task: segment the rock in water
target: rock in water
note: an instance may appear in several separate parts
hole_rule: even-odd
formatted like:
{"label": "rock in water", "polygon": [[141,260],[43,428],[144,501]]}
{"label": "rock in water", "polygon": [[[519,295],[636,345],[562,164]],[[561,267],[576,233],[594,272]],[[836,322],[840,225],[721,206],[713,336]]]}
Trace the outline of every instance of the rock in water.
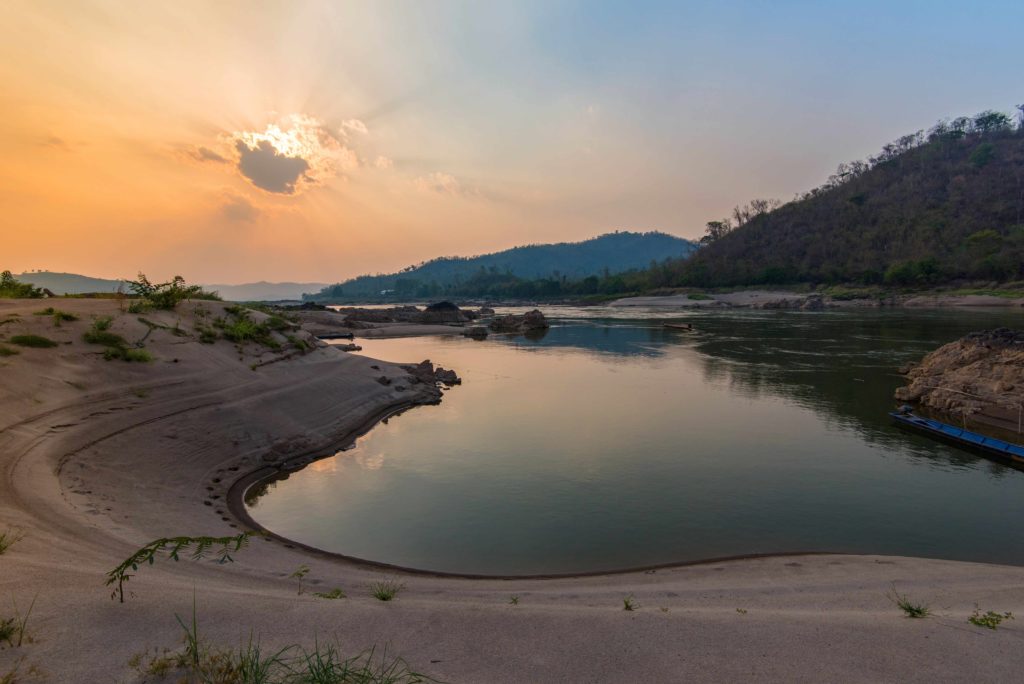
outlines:
{"label": "rock in water", "polygon": [[412,366],[401,366],[404,370],[408,371],[414,383],[418,382],[436,385],[438,382],[447,386],[452,386],[461,384],[461,380],[453,370],[447,370],[439,366],[435,369],[433,365],[428,359],[419,364]]}
{"label": "rock in water", "polygon": [[491,321],[490,326],[491,330],[498,332],[524,332],[532,330],[537,330],[546,329],[550,327],[541,311],[535,309],[523,315],[510,314],[496,317]]}
{"label": "rock in water", "polygon": [[429,305],[422,313],[420,319],[422,323],[437,324],[453,324],[463,323],[468,320],[467,316],[454,304],[448,301],[443,301]]}

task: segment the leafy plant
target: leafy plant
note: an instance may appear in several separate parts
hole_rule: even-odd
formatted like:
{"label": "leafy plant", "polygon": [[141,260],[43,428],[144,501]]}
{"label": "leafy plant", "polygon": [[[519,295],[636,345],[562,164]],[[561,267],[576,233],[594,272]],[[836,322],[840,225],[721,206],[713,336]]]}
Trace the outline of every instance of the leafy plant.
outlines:
{"label": "leafy plant", "polygon": [[976,604],[973,614],[968,618],[968,622],[977,626],[984,627],[995,631],[1004,620],[1014,620],[1013,614],[1009,612],[999,613],[990,610],[982,614]]}
{"label": "leafy plant", "polygon": [[6,357],[16,355],[20,353],[16,350],[11,348],[0,344],[0,357]]}
{"label": "leafy plant", "polygon": [[10,343],[20,346],[34,348],[50,348],[59,346],[57,342],[42,336],[31,334],[26,335],[17,335],[10,338]]}
{"label": "leafy plant", "polygon": [[24,534],[19,531],[15,531],[8,527],[4,532],[0,533],[0,555],[6,552],[13,545],[24,538]]}
{"label": "leafy plant", "polygon": [[510,605],[518,605],[519,603],[520,597],[517,595],[512,595],[509,600]]}
{"label": "leafy plant", "polygon": [[371,585],[371,595],[381,601],[392,601],[398,592],[404,588],[404,585],[395,580],[386,579],[376,582]]}
{"label": "leafy plant", "polygon": [[127,281],[129,289],[135,297],[140,298],[139,307],[134,303],[128,310],[133,313],[141,313],[148,307],[167,310],[174,309],[180,301],[194,299],[220,300],[218,293],[205,291],[199,285],[187,285],[184,279],[180,276],[176,276],[170,281],[163,283],[153,283],[144,274],[140,272],[137,280]]}
{"label": "leafy plant", "polygon": [[887,598],[903,611],[906,616],[910,618],[917,619],[928,617],[931,613],[930,609],[926,604],[912,602],[905,594],[902,595],[897,592],[895,585],[892,585],[891,591],[887,594]]}
{"label": "leafy plant", "polygon": [[234,536],[219,537],[201,536],[182,536],[156,539],[139,549],[107,574],[106,586],[117,585],[110,595],[112,599],[117,597],[122,604],[124,600],[124,584],[132,578],[141,565],[153,565],[159,554],[163,553],[168,558],[177,562],[182,554],[187,553],[192,560],[200,560],[211,551],[215,551],[218,563],[234,562],[231,554],[240,550],[247,546],[249,539],[254,533],[244,532]]}
{"label": "leafy plant", "polygon": [[339,588],[335,588],[327,592],[315,592],[314,596],[325,599],[334,600],[343,598],[347,598],[346,594]]}
{"label": "leafy plant", "polygon": [[628,611],[633,611],[639,606],[634,600],[632,594],[630,596],[623,598],[623,610]]}

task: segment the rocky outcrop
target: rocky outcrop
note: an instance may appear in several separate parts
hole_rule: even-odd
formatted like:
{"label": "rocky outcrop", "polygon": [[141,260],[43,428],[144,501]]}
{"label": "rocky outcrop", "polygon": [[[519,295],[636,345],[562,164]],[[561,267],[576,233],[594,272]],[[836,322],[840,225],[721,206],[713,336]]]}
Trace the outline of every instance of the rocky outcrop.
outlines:
{"label": "rocky outcrop", "polygon": [[918,364],[910,368],[906,373],[909,384],[896,390],[895,398],[900,401],[913,402],[954,416],[973,417],[993,423],[1016,428],[1019,410],[1024,401],[1024,332],[1002,328],[993,330],[972,333],[929,354]]}
{"label": "rocky outcrop", "polygon": [[496,332],[506,333],[513,332],[523,332],[546,329],[550,327],[541,311],[535,309],[522,315],[511,314],[495,317],[490,324],[490,329]]}
{"label": "rocky outcrop", "polygon": [[489,333],[486,327],[482,326],[474,326],[466,328],[463,332],[464,336],[476,339],[486,339]]}
{"label": "rocky outcrop", "polygon": [[409,373],[412,384],[422,383],[431,384],[442,384],[449,387],[461,384],[461,380],[453,370],[447,370],[439,366],[435,368],[429,360],[425,360],[419,364],[401,367]]}

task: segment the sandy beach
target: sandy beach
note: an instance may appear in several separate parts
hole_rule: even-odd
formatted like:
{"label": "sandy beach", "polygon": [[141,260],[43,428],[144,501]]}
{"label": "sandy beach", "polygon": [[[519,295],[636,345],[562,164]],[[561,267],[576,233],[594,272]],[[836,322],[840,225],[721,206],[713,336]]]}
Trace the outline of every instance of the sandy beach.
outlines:
{"label": "sandy beach", "polygon": [[[19,354],[0,358],[0,533],[9,527],[25,536],[0,557],[0,619],[35,603],[28,626],[29,644],[0,650],[0,677],[16,668],[25,681],[84,682],[149,682],[129,663],[137,654],[180,647],[182,633],[174,614],[190,617],[194,599],[200,631],[212,643],[232,648],[253,634],[269,647],[334,640],[351,655],[373,646],[403,658],[415,669],[447,682],[900,681],[1016,681],[1024,661],[1024,622],[1007,621],[996,632],[967,624],[974,607],[1024,614],[1024,568],[900,557],[833,555],[770,556],[575,578],[539,579],[468,579],[386,569],[305,549],[281,539],[256,538],[229,563],[159,561],[130,580],[125,604],[111,599],[104,575],[145,542],[169,535],[235,535],[245,527],[228,495],[239,480],[335,453],[384,417],[440,398],[437,388],[413,381],[399,365],[344,353],[297,331],[313,349],[300,352],[229,343],[201,344],[193,332],[197,317],[218,316],[223,303],[182,303],[175,312],[124,313],[113,300],[0,301],[0,335],[38,334],[59,342],[54,348],[15,348]],[[152,363],[108,361],[81,337],[97,316],[113,316],[112,331],[131,341],[144,338]],[[886,595],[893,588],[932,607],[933,617],[908,620]],[[394,602],[374,600],[368,587],[386,576],[405,585]],[[56,328],[51,318],[32,314],[50,304],[79,317]],[[302,595],[290,575],[303,564],[310,568]],[[337,587],[349,597],[331,601],[311,594]],[[637,609],[623,611],[623,598],[633,596]]]}

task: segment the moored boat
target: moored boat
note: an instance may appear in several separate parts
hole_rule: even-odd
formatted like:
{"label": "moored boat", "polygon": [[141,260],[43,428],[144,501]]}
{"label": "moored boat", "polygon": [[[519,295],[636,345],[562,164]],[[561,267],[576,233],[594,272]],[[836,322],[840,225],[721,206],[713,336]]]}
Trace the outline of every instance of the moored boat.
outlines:
{"label": "moored boat", "polygon": [[921,432],[928,435],[967,449],[983,452],[987,455],[1024,465],[1024,446],[1011,443],[995,438],[987,436],[936,420],[919,416],[913,413],[910,407],[904,406],[889,414],[898,425]]}

